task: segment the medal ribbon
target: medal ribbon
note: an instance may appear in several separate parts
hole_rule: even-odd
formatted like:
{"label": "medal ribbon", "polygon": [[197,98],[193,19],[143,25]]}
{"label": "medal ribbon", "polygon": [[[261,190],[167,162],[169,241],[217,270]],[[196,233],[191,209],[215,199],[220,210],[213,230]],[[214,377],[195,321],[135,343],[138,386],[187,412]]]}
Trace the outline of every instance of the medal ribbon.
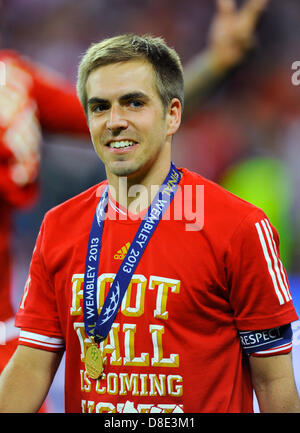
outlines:
{"label": "medal ribbon", "polygon": [[149,207],[147,212],[143,219],[122,263],[116,275],[105,300],[99,317],[97,309],[97,284],[99,261],[101,246],[101,242],[108,200],[108,184],[106,187],[99,201],[94,217],[89,237],[88,248],[86,259],[83,292],[83,305],[85,330],[89,337],[93,337],[96,342],[104,340],[109,332],[128,286],[135,270],[150,239],[163,215],[169,206],[175,195],[180,178],[180,173],[172,162],[171,166],[168,174]]}

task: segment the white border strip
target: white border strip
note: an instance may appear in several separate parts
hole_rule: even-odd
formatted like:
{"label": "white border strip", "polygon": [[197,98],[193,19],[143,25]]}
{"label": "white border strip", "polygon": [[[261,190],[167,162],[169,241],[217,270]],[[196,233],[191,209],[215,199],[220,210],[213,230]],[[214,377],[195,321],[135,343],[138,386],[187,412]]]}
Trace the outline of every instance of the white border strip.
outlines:
{"label": "white border strip", "polygon": [[22,330],[21,329],[20,334],[19,341],[22,342],[22,341],[40,346],[50,347],[52,348],[59,349],[64,347],[64,340],[60,338],[51,337],[31,332]]}
{"label": "white border strip", "polygon": [[[270,248],[272,252],[274,260],[276,272],[286,300],[287,302],[291,300],[292,299],[287,281],[281,260],[280,260],[279,256],[275,242],[270,224],[266,218],[262,223],[263,225],[266,224],[267,228],[265,229],[269,243]],[[279,268],[280,265],[280,270]]]}
{"label": "white border strip", "polygon": [[262,355],[265,354],[267,355],[268,354],[276,353],[287,350],[292,348],[292,343],[288,343],[277,348],[269,349],[262,351],[254,352],[254,353],[259,355],[262,354]]}
{"label": "white border strip", "polygon": [[266,261],[268,266],[268,270],[270,275],[271,276],[274,288],[279,301],[280,305],[284,304],[285,302],[278,286],[273,268],[272,262],[270,257],[268,251],[262,231],[261,226],[260,228],[260,223],[256,223],[255,225],[258,233],[261,244],[265,258]]}

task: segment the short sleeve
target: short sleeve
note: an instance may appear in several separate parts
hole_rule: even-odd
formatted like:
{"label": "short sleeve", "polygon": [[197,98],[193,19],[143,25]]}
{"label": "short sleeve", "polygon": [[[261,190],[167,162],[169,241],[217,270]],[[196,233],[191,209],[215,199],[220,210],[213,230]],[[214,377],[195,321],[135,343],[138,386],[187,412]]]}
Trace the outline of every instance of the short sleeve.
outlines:
{"label": "short sleeve", "polygon": [[31,73],[33,81],[33,87],[34,97],[38,107],[39,119],[43,129],[53,132],[57,132],[79,134],[86,138],[90,135],[84,110],[77,96],[75,86],[69,81],[65,79],[58,73],[38,63],[28,62],[28,67]]}
{"label": "short sleeve", "polygon": [[20,339],[20,343],[32,346],[37,346],[46,350],[59,350],[64,346],[64,342],[60,326],[55,293],[50,277],[45,266],[43,258],[44,240],[44,224],[43,222],[38,236],[31,261],[29,274],[25,286],[24,291],[16,317],[16,326],[21,328]]}
{"label": "short sleeve", "polygon": [[242,221],[235,231],[231,239],[226,256],[226,267],[228,282],[230,290],[230,303],[232,307],[236,325],[239,330],[251,330],[266,329],[290,323],[298,319],[292,300],[287,274],[280,259],[278,233],[262,210],[257,209],[251,212],[249,216]]}

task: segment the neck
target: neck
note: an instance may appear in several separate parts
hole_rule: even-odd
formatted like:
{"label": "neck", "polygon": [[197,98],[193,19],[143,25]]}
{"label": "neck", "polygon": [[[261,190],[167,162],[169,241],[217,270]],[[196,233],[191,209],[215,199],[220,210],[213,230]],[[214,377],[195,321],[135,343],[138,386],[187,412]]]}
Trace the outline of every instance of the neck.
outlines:
{"label": "neck", "polygon": [[159,187],[163,182],[169,172],[171,161],[169,157],[162,163],[154,163],[148,170],[144,170],[143,174],[139,173],[126,177],[122,177],[107,173],[107,177],[111,194],[115,201],[134,214],[138,214],[148,207],[153,199]]}

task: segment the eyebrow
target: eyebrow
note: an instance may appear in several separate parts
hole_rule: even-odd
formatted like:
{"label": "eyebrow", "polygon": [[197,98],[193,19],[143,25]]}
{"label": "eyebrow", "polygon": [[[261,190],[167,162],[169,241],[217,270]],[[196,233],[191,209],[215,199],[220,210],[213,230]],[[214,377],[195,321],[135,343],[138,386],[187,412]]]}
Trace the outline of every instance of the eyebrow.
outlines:
{"label": "eyebrow", "polygon": [[142,92],[132,92],[127,94],[126,94],[120,97],[120,102],[123,102],[132,99],[139,99],[148,100],[150,99],[149,96]]}
{"label": "eyebrow", "polygon": [[96,103],[106,103],[110,102],[108,100],[96,97],[91,97],[93,98],[89,98],[87,102],[88,105],[92,105]]}
{"label": "eyebrow", "polygon": [[[142,99],[147,101],[150,99],[149,96],[142,92],[132,92],[121,96],[119,99],[120,102],[125,102],[132,99]],[[109,102],[109,100],[97,97],[93,97],[89,98],[87,103],[89,106],[97,103],[100,104],[110,103]]]}

